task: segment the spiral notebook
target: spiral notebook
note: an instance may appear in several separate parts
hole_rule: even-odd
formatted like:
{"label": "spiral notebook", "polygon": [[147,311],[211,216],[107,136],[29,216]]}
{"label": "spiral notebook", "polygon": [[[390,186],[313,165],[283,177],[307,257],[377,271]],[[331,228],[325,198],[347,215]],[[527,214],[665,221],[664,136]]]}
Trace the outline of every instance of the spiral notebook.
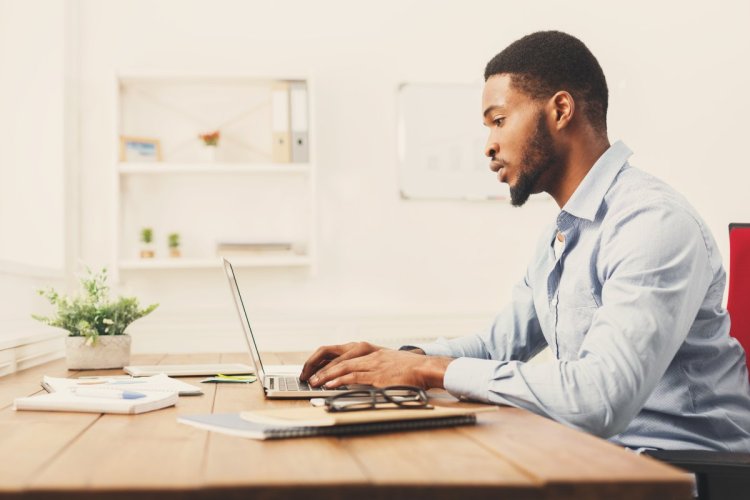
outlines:
{"label": "spiral notebook", "polygon": [[366,434],[469,425],[476,424],[476,412],[485,410],[454,408],[436,408],[429,410],[383,410],[334,413],[326,413],[323,408],[301,408],[277,409],[270,411],[192,415],[182,415],[178,417],[177,422],[214,432],[242,437],[262,440],[314,436],[337,436],[359,434]]}

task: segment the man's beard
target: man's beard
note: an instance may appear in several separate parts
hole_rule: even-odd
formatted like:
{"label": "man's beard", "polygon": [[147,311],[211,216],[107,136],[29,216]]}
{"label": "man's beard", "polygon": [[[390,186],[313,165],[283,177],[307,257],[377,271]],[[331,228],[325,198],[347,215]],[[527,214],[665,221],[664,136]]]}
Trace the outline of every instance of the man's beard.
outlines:
{"label": "man's beard", "polygon": [[540,110],[534,134],[526,146],[522,156],[518,178],[514,186],[510,186],[511,205],[516,206],[522,206],[534,191],[541,176],[557,163],[552,137],[546,125],[546,120],[544,112]]}

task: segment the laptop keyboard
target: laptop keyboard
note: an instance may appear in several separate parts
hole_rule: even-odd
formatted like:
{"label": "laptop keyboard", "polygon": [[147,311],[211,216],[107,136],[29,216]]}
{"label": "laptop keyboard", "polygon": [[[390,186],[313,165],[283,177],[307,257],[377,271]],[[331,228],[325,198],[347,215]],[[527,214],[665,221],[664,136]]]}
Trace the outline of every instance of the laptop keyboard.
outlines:
{"label": "laptop keyboard", "polygon": [[269,387],[271,390],[284,391],[319,391],[323,388],[317,387],[312,387],[306,382],[302,381],[296,377],[290,376],[288,377],[271,377],[269,381]]}

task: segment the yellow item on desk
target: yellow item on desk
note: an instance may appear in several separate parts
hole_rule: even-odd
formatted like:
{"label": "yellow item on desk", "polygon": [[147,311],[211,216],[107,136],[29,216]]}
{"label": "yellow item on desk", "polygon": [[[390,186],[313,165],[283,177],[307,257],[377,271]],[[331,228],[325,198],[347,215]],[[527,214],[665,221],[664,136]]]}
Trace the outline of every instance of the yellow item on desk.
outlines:
{"label": "yellow item on desk", "polygon": [[201,383],[211,383],[209,382],[218,383],[254,383],[258,378],[254,375],[230,375],[218,374],[213,377],[209,377],[205,379],[201,380]]}

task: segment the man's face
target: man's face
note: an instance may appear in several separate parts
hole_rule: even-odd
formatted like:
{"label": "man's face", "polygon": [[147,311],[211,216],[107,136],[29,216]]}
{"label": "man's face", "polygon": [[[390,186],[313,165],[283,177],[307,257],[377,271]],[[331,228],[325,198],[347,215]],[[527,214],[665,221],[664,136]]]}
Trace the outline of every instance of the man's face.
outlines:
{"label": "man's face", "polygon": [[484,123],[490,130],[489,138],[485,149],[485,155],[491,158],[490,169],[497,173],[499,181],[509,183],[512,206],[522,206],[532,194],[541,192],[552,179],[558,162],[554,146],[554,142],[548,127],[543,106],[524,93],[513,88],[509,74],[491,76],[485,83],[482,101]]}

